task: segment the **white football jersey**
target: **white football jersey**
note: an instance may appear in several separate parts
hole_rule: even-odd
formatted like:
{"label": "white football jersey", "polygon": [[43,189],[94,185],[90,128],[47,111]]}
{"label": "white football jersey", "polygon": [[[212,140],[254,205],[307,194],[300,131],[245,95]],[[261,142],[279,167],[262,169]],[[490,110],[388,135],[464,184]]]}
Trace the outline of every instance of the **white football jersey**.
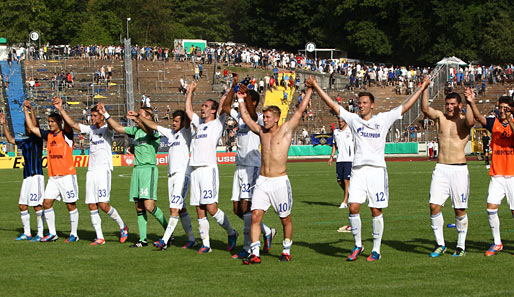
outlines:
{"label": "white football jersey", "polygon": [[337,147],[338,152],[336,162],[352,162],[354,157],[354,143],[352,134],[350,129],[347,125],[344,130],[338,128],[334,130],[333,135],[333,140]]}
{"label": "white football jersey", "polygon": [[172,129],[165,128],[161,126],[157,126],[157,129],[160,135],[168,138],[169,151],[168,152],[168,173],[170,176],[175,173],[182,173],[189,174],[189,150],[191,142],[191,131],[190,127],[185,127],[180,130],[176,132]]}
{"label": "white football jersey", "polygon": [[394,122],[402,117],[402,104],[396,108],[387,112],[377,114],[367,121],[362,119],[358,114],[348,112],[344,108],[340,106],[340,118],[346,122],[350,128],[354,137],[355,145],[355,153],[353,162],[353,166],[367,165],[381,167],[386,167],[384,152],[387,132]]}
{"label": "white football jersey", "polygon": [[[237,136],[237,149],[235,162],[237,166],[238,165],[260,167],[261,165],[261,155],[259,150],[260,144],[260,139],[258,135],[252,132],[243,120],[240,113],[233,109],[231,109],[230,116],[236,120],[238,125]],[[258,113],[257,123],[264,126],[262,114]]]}
{"label": "white football jersey", "polygon": [[217,166],[216,148],[219,139],[222,135],[226,117],[224,112],[220,115],[218,115],[216,119],[204,124],[204,120],[200,119],[198,115],[194,113],[191,123],[195,130],[192,136],[191,147],[191,155],[190,166]]}
{"label": "white football jersey", "polygon": [[99,128],[94,125],[87,125],[79,124],[80,130],[81,133],[89,135],[89,141],[90,145],[89,152],[89,161],[88,170],[103,169],[113,170],[112,153],[112,145],[114,133],[106,124]]}

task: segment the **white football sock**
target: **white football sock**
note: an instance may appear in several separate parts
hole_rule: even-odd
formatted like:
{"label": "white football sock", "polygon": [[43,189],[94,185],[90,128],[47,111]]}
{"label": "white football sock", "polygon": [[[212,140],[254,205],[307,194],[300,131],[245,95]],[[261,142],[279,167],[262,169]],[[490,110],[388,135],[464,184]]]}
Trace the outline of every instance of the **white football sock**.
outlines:
{"label": "white football sock", "polygon": [[380,253],[381,242],[384,228],[383,214],[380,215],[372,218],[372,222],[373,240],[373,251],[377,252],[379,255]]}
{"label": "white football sock", "polygon": [[30,221],[30,214],[28,210],[24,210],[26,211],[20,211],[20,215],[22,223],[22,225],[24,230],[24,234],[28,236],[31,236]]}
{"label": "white football sock", "polygon": [[441,211],[435,215],[431,215],[431,226],[433,230],[435,236],[436,242],[438,246],[445,246],[444,236],[443,231],[444,219]]}
{"label": "white football sock", "polygon": [[198,219],[199,229],[200,236],[202,240],[203,246],[208,247],[210,247],[209,228],[209,223],[206,216],[205,218]]}
{"label": "white football sock", "polygon": [[43,216],[43,210],[38,210],[40,211],[36,211],[37,227],[37,235],[42,238],[44,233]]}
{"label": "white football sock", "polygon": [[[100,217],[98,209],[96,210],[92,210],[90,211],[91,221],[93,226],[96,233],[96,238],[100,239],[104,239],[104,238],[101,226],[101,217]],[[70,221],[71,219],[71,211],[70,213]]]}
{"label": "white football sock", "polygon": [[[250,233],[252,220],[251,218],[252,216],[251,212],[246,212],[248,213],[243,214],[244,227],[243,229],[244,237],[243,246],[243,250],[247,251],[250,249],[251,239]],[[262,226],[261,224],[261,228],[262,230]]]}
{"label": "white football sock", "polygon": [[362,247],[361,234],[361,223],[360,214],[350,214],[349,218],[349,222],[351,227],[353,236],[354,236],[355,246],[360,247]]}
{"label": "white football sock", "polygon": [[162,239],[165,243],[167,243],[174,231],[178,223],[179,217],[177,216],[170,216],[167,227],[163,236]]}
{"label": "white football sock", "polygon": [[495,246],[496,245],[498,245],[502,244],[500,233],[500,223],[498,215],[498,209],[487,209],[488,216],[489,222],[493,237]]}
{"label": "white football sock", "polygon": [[49,233],[53,235],[56,235],[55,220],[55,214],[53,208],[49,208],[44,210],[44,215],[47,225]]}
{"label": "white football sock", "polygon": [[185,212],[180,214],[180,219],[182,226],[188,237],[188,241],[195,241],[195,237],[193,232],[192,230],[191,219],[188,213],[189,212]]}
{"label": "white football sock", "polygon": [[288,238],[287,238],[283,240],[283,249],[282,253],[285,254],[290,255],[290,251],[293,241]]}
{"label": "white football sock", "polygon": [[260,241],[255,242],[251,243],[250,248],[250,250],[251,254],[256,255],[254,256],[260,257],[260,248],[261,244]]}
{"label": "white football sock", "polygon": [[463,215],[465,216],[459,217],[456,216],[456,227],[458,234],[457,247],[459,247],[465,250],[465,244],[468,227],[468,219],[467,214]]}
{"label": "white football sock", "polygon": [[122,229],[126,226],[125,225],[122,219],[119,214],[115,208],[111,206],[111,208],[108,212],[107,215],[112,219],[118,224],[120,229]]}
{"label": "white football sock", "polygon": [[235,234],[235,231],[231,226],[225,213],[220,209],[218,209],[217,213],[212,217],[217,221],[220,226],[226,230],[228,235],[230,236]]}
{"label": "white football sock", "polygon": [[78,237],[77,232],[78,226],[79,214],[78,209],[76,209],[74,210],[69,212],[70,216],[70,218],[71,230],[70,235],[74,235],[74,236]]}
{"label": "white football sock", "polygon": [[271,234],[271,232],[272,232],[270,227],[269,227],[263,223],[261,223],[261,230],[262,234],[267,235],[267,236]]}

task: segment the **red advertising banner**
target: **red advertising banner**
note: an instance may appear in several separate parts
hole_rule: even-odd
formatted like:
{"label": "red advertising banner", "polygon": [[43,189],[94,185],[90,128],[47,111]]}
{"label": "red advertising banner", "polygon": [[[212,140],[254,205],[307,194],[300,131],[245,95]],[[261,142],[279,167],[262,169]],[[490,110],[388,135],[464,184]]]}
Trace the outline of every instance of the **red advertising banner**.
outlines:
{"label": "red advertising banner", "polygon": [[[217,156],[218,164],[234,164],[235,162],[235,152],[232,152],[226,153],[221,152],[216,154]],[[121,166],[133,166],[134,159],[134,155],[121,155]],[[168,165],[168,154],[157,154],[156,158],[157,160],[157,165]]]}

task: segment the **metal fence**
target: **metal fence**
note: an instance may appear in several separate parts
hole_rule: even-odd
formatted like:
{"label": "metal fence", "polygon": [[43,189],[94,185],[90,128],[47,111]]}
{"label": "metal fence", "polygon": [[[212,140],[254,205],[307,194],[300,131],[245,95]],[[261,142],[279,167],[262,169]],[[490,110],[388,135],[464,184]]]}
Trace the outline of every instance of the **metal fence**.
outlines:
{"label": "metal fence", "polygon": [[[412,108],[407,111],[400,120],[394,122],[389,131],[386,140],[388,142],[400,142],[404,131],[418,119],[422,116],[421,105],[421,98],[419,98],[412,107]],[[448,79],[448,65],[437,65],[430,74],[430,79],[431,83],[429,87],[429,101],[430,103],[441,94],[444,94],[444,90]],[[407,102],[416,93],[419,87],[403,102],[403,103]]]}

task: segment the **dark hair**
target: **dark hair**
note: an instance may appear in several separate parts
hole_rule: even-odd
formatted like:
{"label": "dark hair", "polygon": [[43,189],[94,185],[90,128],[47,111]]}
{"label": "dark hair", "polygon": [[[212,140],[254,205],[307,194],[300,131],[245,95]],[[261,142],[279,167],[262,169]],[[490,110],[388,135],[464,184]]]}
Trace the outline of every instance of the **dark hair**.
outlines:
{"label": "dark hair", "polygon": [[257,91],[253,90],[248,90],[249,93],[252,101],[255,102],[256,102],[256,106],[258,106],[259,105],[260,97],[259,93]]}
{"label": "dark hair", "polygon": [[374,96],[369,92],[359,92],[358,95],[359,99],[360,97],[364,97],[366,96],[370,98],[371,103],[374,103]]}
{"label": "dark hair", "polygon": [[98,108],[96,104],[95,106],[91,108],[90,112],[98,112]]}
{"label": "dark hair", "polygon": [[445,98],[445,100],[449,99],[453,99],[455,98],[459,104],[460,103],[462,102],[461,96],[458,93],[454,92],[452,92],[448,94]]}
{"label": "dark hair", "polygon": [[178,116],[181,117],[181,123],[183,123],[184,122],[186,117],[186,113],[182,110],[175,110],[172,114],[172,118],[174,118]]}
{"label": "dark hair", "polygon": [[62,119],[61,115],[55,112],[52,112],[48,117],[48,118],[52,118],[55,122],[62,123]]}
{"label": "dark hair", "polygon": [[512,97],[508,96],[501,96],[498,100],[498,104],[500,104],[505,103],[512,107],[514,107],[514,99],[513,101]]}
{"label": "dark hair", "polygon": [[216,110],[218,109],[219,105],[220,104],[216,101],[212,99],[208,99],[206,100],[212,102],[212,104],[211,109]]}
{"label": "dark hair", "polygon": [[154,112],[152,108],[148,107],[141,107],[140,109],[144,110],[149,116],[150,114],[151,119],[154,121],[155,121],[154,118],[155,114],[154,116]]}

